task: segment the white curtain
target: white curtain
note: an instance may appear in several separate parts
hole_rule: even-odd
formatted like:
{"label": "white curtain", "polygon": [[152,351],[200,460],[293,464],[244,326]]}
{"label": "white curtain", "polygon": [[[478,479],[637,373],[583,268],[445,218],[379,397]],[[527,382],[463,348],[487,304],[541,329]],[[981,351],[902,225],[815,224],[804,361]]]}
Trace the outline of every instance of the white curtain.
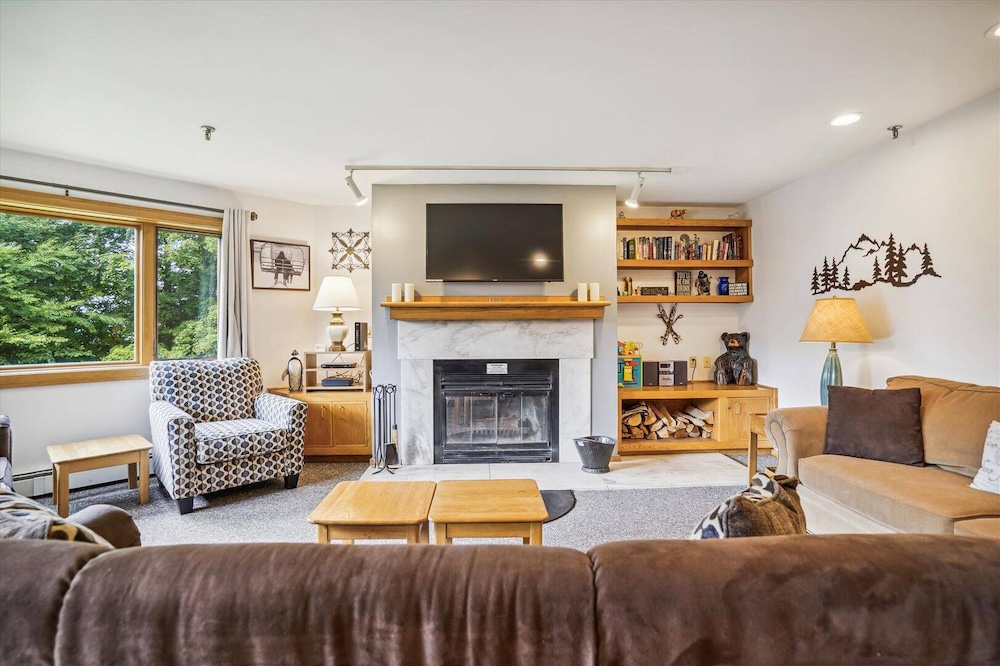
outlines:
{"label": "white curtain", "polygon": [[251,264],[250,257],[250,211],[228,208],[224,212],[220,262],[219,267],[218,310],[218,358],[252,356],[252,345],[250,327]]}

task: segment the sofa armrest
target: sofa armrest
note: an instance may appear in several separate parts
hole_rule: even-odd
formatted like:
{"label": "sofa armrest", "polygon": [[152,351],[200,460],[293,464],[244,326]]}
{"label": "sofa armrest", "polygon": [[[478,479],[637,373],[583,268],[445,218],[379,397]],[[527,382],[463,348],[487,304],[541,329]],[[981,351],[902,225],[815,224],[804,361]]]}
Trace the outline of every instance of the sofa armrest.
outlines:
{"label": "sofa armrest", "polygon": [[154,470],[159,481],[170,493],[174,499],[180,499],[189,495],[179,494],[178,487],[186,484],[178,483],[190,479],[195,475],[196,458],[195,418],[167,401],[153,401],[149,408],[153,453]]}
{"label": "sofa armrest", "polygon": [[305,427],[308,407],[306,403],[276,394],[262,393],[255,399],[255,412],[256,418],[272,423],[290,432],[290,443],[304,443]]}
{"label": "sofa armrest", "polygon": [[768,438],[777,451],[778,463],[776,473],[798,477],[798,461],[803,458],[822,454],[824,448],[828,407],[810,407],[784,408],[771,411],[765,419],[765,429],[768,434]]}
{"label": "sofa armrest", "polygon": [[104,504],[98,504],[89,506],[69,516],[68,520],[88,528],[106,540],[115,548],[125,548],[141,545],[140,532],[131,515],[126,511],[118,507]]}

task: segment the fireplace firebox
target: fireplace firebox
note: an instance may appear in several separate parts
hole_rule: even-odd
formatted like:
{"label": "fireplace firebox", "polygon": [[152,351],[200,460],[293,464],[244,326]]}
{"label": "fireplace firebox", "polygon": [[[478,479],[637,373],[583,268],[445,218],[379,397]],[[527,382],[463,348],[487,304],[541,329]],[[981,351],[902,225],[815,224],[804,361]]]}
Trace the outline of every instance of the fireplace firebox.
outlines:
{"label": "fireplace firebox", "polygon": [[508,360],[486,361],[445,360],[434,362],[434,463],[558,462],[558,360]]}

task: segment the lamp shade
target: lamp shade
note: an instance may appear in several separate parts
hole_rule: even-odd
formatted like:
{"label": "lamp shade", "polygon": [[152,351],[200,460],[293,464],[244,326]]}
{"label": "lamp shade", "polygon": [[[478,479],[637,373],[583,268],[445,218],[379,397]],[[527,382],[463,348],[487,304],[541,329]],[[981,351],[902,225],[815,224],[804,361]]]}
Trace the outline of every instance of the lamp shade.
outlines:
{"label": "lamp shade", "polygon": [[329,276],[324,278],[314,303],[312,310],[334,312],[359,311],[361,307],[352,279],[345,276]]}
{"label": "lamp shade", "polygon": [[827,342],[873,343],[873,339],[866,326],[855,299],[834,297],[817,300],[811,313],[799,342]]}

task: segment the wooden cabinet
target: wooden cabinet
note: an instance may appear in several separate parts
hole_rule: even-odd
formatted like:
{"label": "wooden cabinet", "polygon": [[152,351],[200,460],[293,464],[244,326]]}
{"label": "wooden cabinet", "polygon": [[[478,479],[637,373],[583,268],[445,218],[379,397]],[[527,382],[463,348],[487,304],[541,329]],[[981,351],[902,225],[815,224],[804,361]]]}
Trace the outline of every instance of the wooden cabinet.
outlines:
{"label": "wooden cabinet", "polygon": [[[636,291],[642,286],[667,286],[670,291],[670,295],[655,295],[623,294],[617,298],[618,304],[637,303],[744,303],[753,301],[752,221],[736,219],[716,220],[641,218],[619,218],[617,222],[617,237],[620,245],[622,238],[645,237],[672,237],[675,243],[679,241],[682,234],[686,234],[693,240],[697,234],[701,242],[710,243],[730,234],[742,244],[741,259],[715,260],[617,259],[619,278],[627,276],[642,284],[636,285]],[[746,283],[747,295],[717,295],[717,278],[721,275],[729,276],[731,283]],[[674,271],[692,271],[692,295],[675,295]],[[712,279],[712,295],[696,296],[694,278],[700,270],[708,271]]]}
{"label": "wooden cabinet", "polygon": [[290,393],[287,388],[271,388],[270,392],[305,402],[308,406],[305,439],[305,455],[307,459],[325,459],[332,456],[371,457],[371,393],[363,391],[323,391]]}
{"label": "wooden cabinet", "polygon": [[671,412],[682,411],[690,404],[702,410],[713,412],[714,427],[710,438],[664,439],[660,440],[628,439],[620,438],[618,452],[622,455],[667,452],[698,451],[713,451],[737,449],[747,449],[750,437],[750,421],[753,414],[766,413],[777,408],[777,389],[761,385],[743,387],[733,385],[719,386],[712,382],[700,381],[677,387],[650,387],[619,389],[619,416],[639,402],[645,402]]}

